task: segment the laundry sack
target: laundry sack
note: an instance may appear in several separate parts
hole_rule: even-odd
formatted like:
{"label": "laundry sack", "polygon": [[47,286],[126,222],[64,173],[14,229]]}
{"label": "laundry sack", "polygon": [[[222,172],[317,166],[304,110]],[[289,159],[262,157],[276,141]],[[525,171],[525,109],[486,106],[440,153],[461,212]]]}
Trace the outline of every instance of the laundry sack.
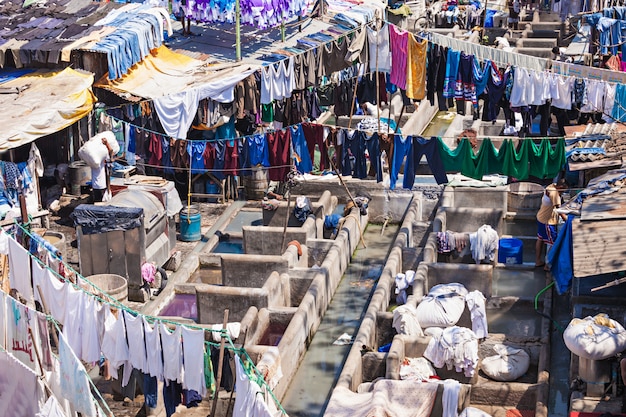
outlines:
{"label": "laundry sack", "polygon": [[603,360],[615,355],[620,352],[626,350],[626,331],[623,326],[603,313],[591,317],[589,316],[583,319],[575,318],[571,320],[563,335],[565,344],[570,351],[580,357],[592,360]]}
{"label": "laundry sack", "polygon": [[110,131],[105,131],[94,136],[84,143],[78,151],[79,157],[92,168],[96,169],[109,155],[106,146],[101,142],[104,137],[112,150],[112,154],[115,155],[119,152],[120,146],[115,137],[114,133]]}
{"label": "laundry sack", "polygon": [[426,296],[422,300],[417,307],[417,318],[422,328],[435,327],[448,327],[456,325],[460,318],[465,308],[465,298],[468,293],[467,289],[462,284],[456,283],[442,284],[434,286]]}
{"label": "laundry sack", "polygon": [[496,355],[487,357],[482,360],[481,367],[482,371],[490,378],[497,381],[514,381],[523,375],[527,372],[530,364],[530,358],[527,352],[522,349],[500,344],[495,344],[494,348]]}
{"label": "laundry sack", "polygon": [[409,304],[405,304],[394,309],[392,325],[398,334],[401,334],[413,336],[423,336],[423,332],[417,317],[417,312],[416,308]]}

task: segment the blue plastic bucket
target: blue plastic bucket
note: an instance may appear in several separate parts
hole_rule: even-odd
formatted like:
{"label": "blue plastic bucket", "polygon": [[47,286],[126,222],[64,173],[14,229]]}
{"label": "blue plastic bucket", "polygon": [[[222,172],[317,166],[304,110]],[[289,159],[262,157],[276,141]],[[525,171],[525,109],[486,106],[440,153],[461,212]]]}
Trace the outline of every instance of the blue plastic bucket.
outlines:
{"label": "blue plastic bucket", "polygon": [[213,181],[209,180],[207,180],[206,183],[205,188],[206,186],[205,190],[207,194],[219,194],[220,190],[220,188],[218,184]]}
{"label": "blue plastic bucket", "polygon": [[195,206],[190,206],[182,209],[179,214],[180,226],[180,235],[182,241],[197,241],[201,239],[201,216],[198,210]]}
{"label": "blue plastic bucket", "polygon": [[523,243],[520,239],[510,238],[504,238],[499,240],[498,262],[506,264],[523,264]]}

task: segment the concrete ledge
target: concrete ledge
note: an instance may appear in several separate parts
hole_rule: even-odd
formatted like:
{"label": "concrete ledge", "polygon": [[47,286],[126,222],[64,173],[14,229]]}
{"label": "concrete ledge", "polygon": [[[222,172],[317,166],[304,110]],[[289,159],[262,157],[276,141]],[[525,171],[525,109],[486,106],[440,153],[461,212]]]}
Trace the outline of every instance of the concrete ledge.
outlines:
{"label": "concrete ledge", "polygon": [[270,307],[285,307],[290,300],[289,287],[289,279],[287,274],[281,275],[275,271],[270,274],[262,288],[247,288],[201,284],[195,284],[197,303],[198,323],[220,323],[223,318],[223,311],[229,308],[229,321],[241,321],[248,310],[249,306],[255,306],[259,309]]}
{"label": "concrete ledge", "polygon": [[281,256],[263,255],[248,255],[242,256],[238,254],[221,254],[222,282],[223,286],[228,286],[246,288],[260,288],[264,286],[266,281],[274,271],[281,273],[287,272],[289,268],[288,260]]}
{"label": "concrete ledge", "polygon": [[502,210],[506,212],[508,194],[508,186],[478,188],[474,187],[455,187],[445,186],[440,203],[440,207],[453,207],[458,209],[462,207],[479,208],[489,208]]}

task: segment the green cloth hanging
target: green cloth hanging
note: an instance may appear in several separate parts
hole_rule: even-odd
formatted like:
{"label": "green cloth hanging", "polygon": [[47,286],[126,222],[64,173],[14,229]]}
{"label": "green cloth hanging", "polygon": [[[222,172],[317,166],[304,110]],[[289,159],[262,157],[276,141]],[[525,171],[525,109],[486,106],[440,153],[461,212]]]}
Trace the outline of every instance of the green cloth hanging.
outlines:
{"label": "green cloth hanging", "polygon": [[210,353],[210,344],[207,342],[205,342],[204,366],[205,384],[208,394],[211,398],[215,395],[216,391],[216,380],[214,375],[212,363]]}
{"label": "green cloth hanging", "polygon": [[457,147],[453,151],[448,147],[440,137],[438,137],[437,142],[439,149],[440,156],[442,160],[444,167],[447,172],[461,172],[465,175],[474,178],[475,165],[474,160],[475,157],[472,150],[470,142],[467,138],[463,138]]}
{"label": "green cloth hanging", "polygon": [[565,142],[563,138],[559,138],[554,148],[553,149],[549,140],[542,140],[540,145],[537,145],[531,141],[527,141],[532,145],[533,152],[529,152],[530,175],[540,178],[552,178],[556,176],[566,163],[565,150]]}
{"label": "green cloth hanging", "polygon": [[510,176],[520,180],[527,179],[530,175],[540,178],[550,178],[556,176],[565,163],[565,142],[563,138],[557,139],[554,148],[548,140],[542,139],[540,145],[535,144],[532,139],[521,139],[519,149],[515,149],[513,140],[508,139],[504,140],[498,152],[489,138],[484,139],[477,154],[474,154],[468,139],[464,137],[453,151],[445,144],[441,138],[437,138],[439,150],[443,164],[447,172],[459,172],[468,177],[481,180],[484,175],[491,174],[500,174]]}

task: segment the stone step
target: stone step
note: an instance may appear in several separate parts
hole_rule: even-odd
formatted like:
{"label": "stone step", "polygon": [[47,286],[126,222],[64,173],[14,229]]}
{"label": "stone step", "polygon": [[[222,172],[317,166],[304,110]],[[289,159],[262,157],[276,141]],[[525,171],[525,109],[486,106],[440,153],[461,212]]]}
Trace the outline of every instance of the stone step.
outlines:
{"label": "stone step", "polygon": [[532,48],[552,48],[557,46],[557,39],[553,38],[520,38],[515,45],[519,48],[525,48],[523,47]]}
{"label": "stone step", "polygon": [[532,28],[532,30],[556,30],[560,31],[563,27],[564,26],[562,22],[533,22],[529,24]]}
{"label": "stone step", "polygon": [[525,31],[524,36],[530,38],[554,38],[558,39],[560,36],[560,31],[556,30],[538,30],[534,29],[529,31]]}
{"label": "stone step", "polygon": [[537,11],[533,16],[533,21],[538,22],[556,22],[561,23],[562,21],[559,13],[541,11]]}
{"label": "stone step", "polygon": [[516,52],[521,53],[519,54],[524,54],[541,58],[550,58],[552,57],[552,53],[551,48],[534,48],[525,47],[521,48],[516,48]]}

